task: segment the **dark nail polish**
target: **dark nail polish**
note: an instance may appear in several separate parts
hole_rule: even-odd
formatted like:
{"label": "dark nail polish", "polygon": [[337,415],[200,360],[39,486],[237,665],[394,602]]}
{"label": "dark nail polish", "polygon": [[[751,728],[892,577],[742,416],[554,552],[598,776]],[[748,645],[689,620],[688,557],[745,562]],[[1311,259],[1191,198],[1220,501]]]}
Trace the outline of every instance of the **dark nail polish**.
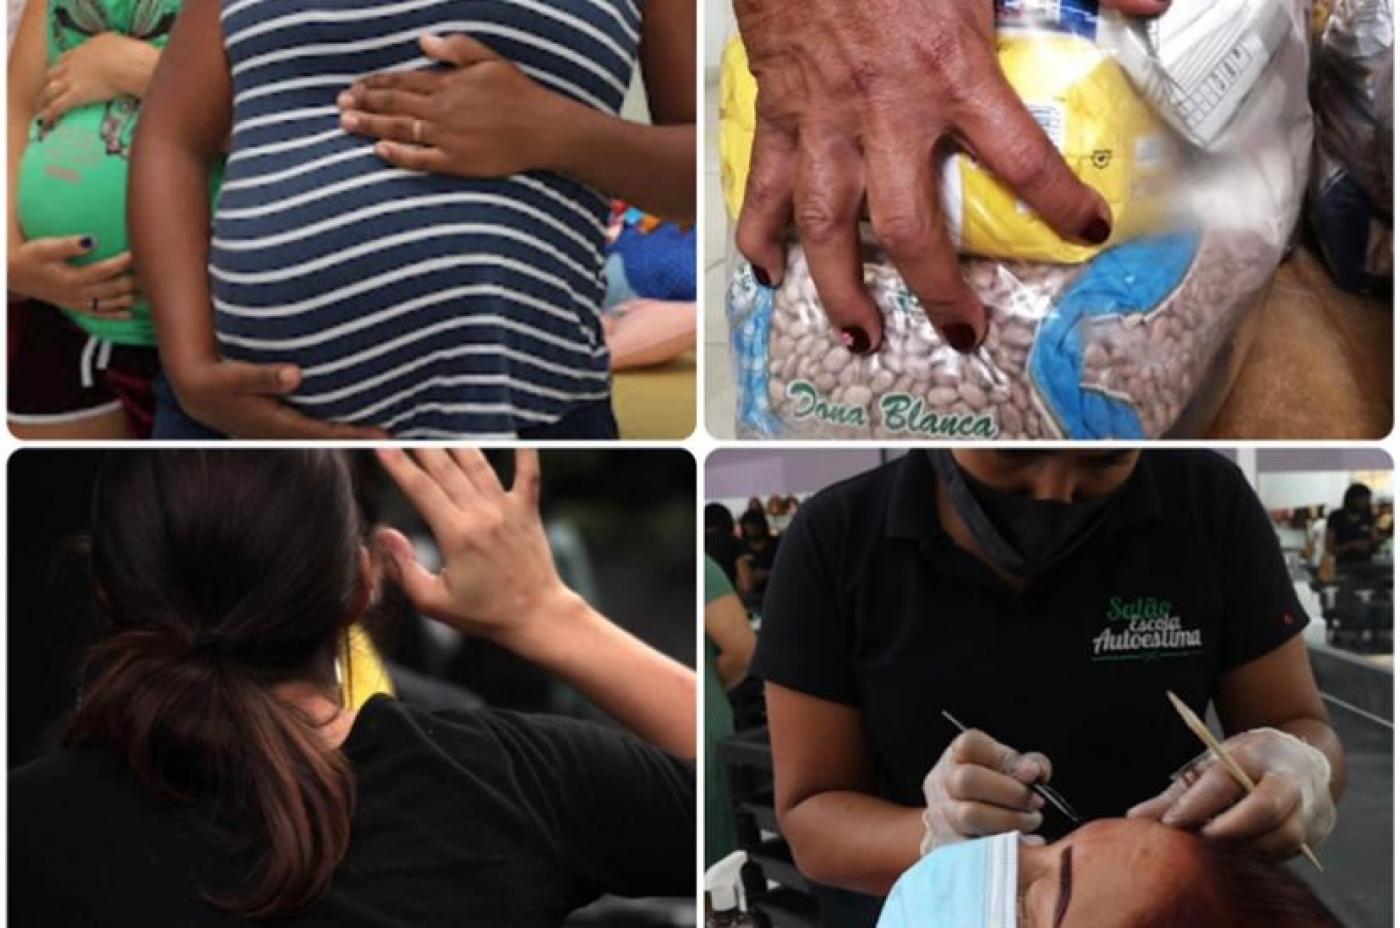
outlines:
{"label": "dark nail polish", "polygon": [[942,328],[941,332],[946,341],[957,351],[964,354],[969,353],[976,347],[977,341],[975,330],[969,325],[962,323],[955,323]]}
{"label": "dark nail polish", "polygon": [[868,335],[864,330],[858,327],[843,327],[840,332],[840,339],[843,345],[851,352],[858,355],[867,354],[871,348],[871,343]]}
{"label": "dark nail polish", "polygon": [[1082,240],[1094,245],[1098,245],[1107,241],[1111,234],[1111,228],[1108,222],[1101,218],[1096,216],[1085,225],[1080,233]]}
{"label": "dark nail polish", "polygon": [[761,266],[753,265],[753,273],[755,278],[759,284],[766,288],[771,288],[772,284],[771,279],[767,272]]}
{"label": "dark nail polish", "polygon": [[91,251],[95,244],[94,239],[89,236],[84,236],[80,241],[80,247],[85,251]]}

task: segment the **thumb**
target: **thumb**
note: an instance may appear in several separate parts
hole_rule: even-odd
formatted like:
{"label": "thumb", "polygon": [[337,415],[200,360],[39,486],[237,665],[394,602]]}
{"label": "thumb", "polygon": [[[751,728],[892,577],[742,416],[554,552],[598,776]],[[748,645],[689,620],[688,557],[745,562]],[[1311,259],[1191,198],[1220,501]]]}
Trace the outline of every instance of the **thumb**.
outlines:
{"label": "thumb", "polygon": [[67,260],[85,255],[91,252],[95,246],[95,240],[89,236],[71,236],[58,238],[42,238],[30,240],[25,246],[37,260],[46,262]]}
{"label": "thumb", "polygon": [[457,34],[445,37],[426,34],[420,38],[420,46],[428,58],[447,64],[463,67],[485,61],[501,60],[502,56],[484,44],[464,34]]}
{"label": "thumb", "polygon": [[290,393],[298,387],[301,381],[300,369],[293,365],[258,364],[234,361],[222,361],[219,366],[219,375],[228,389],[234,393],[277,396]]}
{"label": "thumb", "polygon": [[417,559],[411,543],[405,535],[395,529],[381,528],[375,532],[375,539],[379,547],[390,559],[389,567],[394,578],[417,610],[426,615],[437,617],[446,613],[447,593],[441,577],[428,571]]}

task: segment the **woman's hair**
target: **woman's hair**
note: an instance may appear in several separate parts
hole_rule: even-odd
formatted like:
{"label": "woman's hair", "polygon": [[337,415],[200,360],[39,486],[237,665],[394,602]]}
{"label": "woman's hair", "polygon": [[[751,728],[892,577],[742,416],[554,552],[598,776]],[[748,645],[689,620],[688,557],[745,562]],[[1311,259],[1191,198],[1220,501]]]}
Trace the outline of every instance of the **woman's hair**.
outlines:
{"label": "woman's hair", "polygon": [[1364,484],[1358,483],[1354,483],[1349,485],[1344,494],[1343,501],[1343,506],[1349,508],[1354,501],[1359,500],[1364,500],[1369,501],[1372,496],[1372,492],[1370,488]]}
{"label": "woman's hair", "polygon": [[771,534],[770,525],[765,513],[760,510],[747,510],[740,516],[739,523],[741,528],[752,528],[765,537]]}
{"label": "woman's hair", "polygon": [[66,741],[103,743],[120,752],[141,782],[168,801],[211,803],[223,834],[261,852],[243,887],[204,896],[218,907],[256,917],[303,909],[322,895],[347,850],[355,798],[352,771],[344,755],[321,742],[316,721],[273,693],[274,684],[306,680],[330,694],[335,692],[335,660],[348,626],[369,595],[359,557],[364,536],[348,465],[340,453],[327,450],[162,450],[110,452],[101,470],[94,493],[91,554],[96,593],[107,631],[88,654],[78,708]]}
{"label": "woman's hair", "polygon": [[1327,910],[1304,883],[1286,869],[1263,859],[1243,848],[1225,846],[1215,842],[1199,841],[1193,867],[1179,879],[1180,892],[1172,896],[1139,928],[1341,928],[1340,924]]}

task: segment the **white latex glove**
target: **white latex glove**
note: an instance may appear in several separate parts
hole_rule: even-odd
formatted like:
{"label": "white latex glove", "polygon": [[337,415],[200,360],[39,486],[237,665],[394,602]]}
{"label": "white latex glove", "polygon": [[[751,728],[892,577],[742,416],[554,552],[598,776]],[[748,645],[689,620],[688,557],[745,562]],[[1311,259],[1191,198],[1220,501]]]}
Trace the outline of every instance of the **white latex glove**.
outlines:
{"label": "white latex glove", "polygon": [[1278,729],[1260,728],[1237,734],[1223,742],[1223,747],[1257,785],[1248,796],[1224,767],[1209,753],[1202,755],[1177,774],[1172,783],[1163,793],[1128,810],[1128,817],[1153,819],[1169,826],[1199,832],[1205,838],[1244,842],[1261,854],[1278,859],[1295,855],[1303,842],[1316,849],[1335,825],[1336,813],[1330,790],[1331,766],[1325,754],[1305,741]]}
{"label": "white latex glove", "polygon": [[977,730],[969,730],[960,734],[948,747],[924,780],[923,789],[926,806],[923,816],[925,832],[920,851],[923,856],[941,846],[977,837],[1015,831],[1031,834],[1042,825],[1045,800],[1030,790],[1029,784],[1049,781],[1052,771],[1049,759],[1040,753],[1020,753]]}

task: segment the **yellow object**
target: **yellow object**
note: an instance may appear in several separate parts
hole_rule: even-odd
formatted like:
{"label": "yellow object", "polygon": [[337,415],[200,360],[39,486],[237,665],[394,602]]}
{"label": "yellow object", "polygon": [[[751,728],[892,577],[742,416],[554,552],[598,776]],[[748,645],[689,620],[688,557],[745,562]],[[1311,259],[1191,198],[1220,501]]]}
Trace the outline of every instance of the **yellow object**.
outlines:
{"label": "yellow object", "polygon": [[343,671],[342,687],[345,704],[358,711],[373,695],[383,694],[390,696],[395,695],[392,682],[375,646],[363,628],[357,624],[352,625],[348,633],[348,652],[342,661]]}
{"label": "yellow object", "polygon": [[757,83],[749,70],[746,51],[738,35],[730,39],[722,53],[721,66],[719,111],[720,115],[719,144],[722,189],[731,219],[737,219],[744,197],[756,124]]}
{"label": "yellow object", "polygon": [[[1067,263],[1083,263],[1105,247],[1157,230],[1163,225],[1174,175],[1174,144],[1166,128],[1132,88],[1122,71],[1106,52],[1087,39],[1067,34],[1008,32],[997,37],[998,59],[1007,78],[1077,176],[1104,196],[1113,214],[1113,237],[1103,246],[1089,247],[1063,240],[996,178],[965,154],[952,157],[941,166],[942,199],[952,238],[961,252],[988,257]],[[720,104],[721,180],[731,216],[736,218],[742,203],[753,136],[757,87],[738,37],[726,47],[722,61]]]}

